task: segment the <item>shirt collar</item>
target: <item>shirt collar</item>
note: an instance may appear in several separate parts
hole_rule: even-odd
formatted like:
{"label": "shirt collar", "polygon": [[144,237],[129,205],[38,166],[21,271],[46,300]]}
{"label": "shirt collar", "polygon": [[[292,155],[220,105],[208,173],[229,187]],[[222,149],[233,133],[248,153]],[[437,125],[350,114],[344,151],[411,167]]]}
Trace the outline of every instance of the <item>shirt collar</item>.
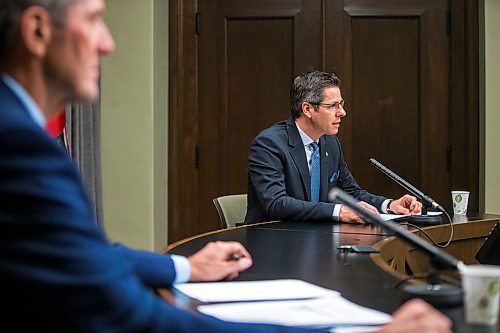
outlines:
{"label": "shirt collar", "polygon": [[7,74],[1,74],[0,78],[13,92],[27,110],[33,121],[37,124],[42,128],[45,128],[46,120],[42,112],[34,100],[28,92],[15,80]]}
{"label": "shirt collar", "polygon": [[[313,142],[315,141],[306,134],[300,127],[296,121],[295,123],[297,128],[299,132],[299,134],[304,145],[304,146],[308,146],[309,145]],[[317,140],[316,143],[318,143]]]}

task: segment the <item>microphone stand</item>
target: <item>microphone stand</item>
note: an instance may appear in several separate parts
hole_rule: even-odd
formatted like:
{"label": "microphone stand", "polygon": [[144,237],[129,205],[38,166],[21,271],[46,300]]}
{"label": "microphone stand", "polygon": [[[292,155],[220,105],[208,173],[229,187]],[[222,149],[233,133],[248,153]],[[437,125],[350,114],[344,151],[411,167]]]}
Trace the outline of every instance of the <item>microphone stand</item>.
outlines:
{"label": "microphone stand", "polygon": [[452,256],[425,241],[416,235],[401,228],[395,223],[388,220],[384,220],[377,215],[367,210],[359,205],[357,200],[338,188],[334,188],[329,193],[329,201],[339,200],[353,210],[367,221],[375,222],[385,228],[393,232],[399,237],[419,250],[427,253],[430,257],[430,271],[427,284],[405,284],[401,289],[403,299],[420,298],[425,300],[436,307],[450,307],[462,305],[463,294],[461,288],[448,284],[440,284],[439,271],[449,269],[457,269],[459,261]]}
{"label": "microphone stand", "polygon": [[447,213],[443,207],[437,203],[430,197],[425,194],[419,190],[414,186],[389,169],[381,163],[374,159],[370,158],[369,162],[379,170],[406,190],[417,198],[422,204],[422,210],[421,215],[411,215],[406,217],[407,222],[412,224],[425,226],[441,224],[442,222],[440,215],[428,215],[427,207],[436,209],[446,214]]}
{"label": "microphone stand", "polygon": [[442,220],[441,215],[428,215],[427,208],[427,207],[423,202],[421,215],[410,215],[405,218],[408,223],[421,226],[428,226],[437,225],[442,223]]}
{"label": "microphone stand", "polygon": [[437,308],[460,306],[462,304],[463,294],[461,288],[455,286],[450,284],[444,284],[440,283],[440,269],[436,268],[438,266],[431,257],[430,270],[427,277],[427,284],[416,284],[406,283],[400,288],[401,296],[404,301],[414,298],[418,298],[423,299]]}

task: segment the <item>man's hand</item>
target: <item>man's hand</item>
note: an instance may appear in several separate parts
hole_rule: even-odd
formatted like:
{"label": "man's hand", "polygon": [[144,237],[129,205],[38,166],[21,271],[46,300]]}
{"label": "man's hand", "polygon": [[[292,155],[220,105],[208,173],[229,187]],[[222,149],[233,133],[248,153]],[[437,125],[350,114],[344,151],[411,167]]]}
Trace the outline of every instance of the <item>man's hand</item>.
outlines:
{"label": "man's hand", "polygon": [[451,321],[446,317],[427,303],[419,299],[415,299],[407,302],[393,314],[393,321],[388,324],[384,325],[381,329],[376,331],[378,333],[398,333],[402,332],[407,333],[420,333],[424,332],[431,333],[447,333],[451,332]]}
{"label": "man's hand", "polygon": [[[339,213],[339,220],[343,222],[365,223],[365,222],[362,217],[357,214],[357,213],[347,206],[346,205],[342,205],[342,206]],[[379,215],[379,213],[377,209],[373,206],[365,202],[361,201],[357,204],[377,215]]]}
{"label": "man's hand", "polygon": [[422,209],[422,203],[418,201],[415,197],[409,195],[405,195],[400,198],[391,202],[388,208],[393,212],[397,214],[409,214],[411,215],[420,214]]}
{"label": "man's hand", "polygon": [[188,258],[191,265],[191,272],[190,281],[214,281],[226,279],[230,280],[236,278],[240,272],[249,268],[252,264],[252,258],[246,249],[239,242],[222,242],[218,241],[209,243],[200,250]]}

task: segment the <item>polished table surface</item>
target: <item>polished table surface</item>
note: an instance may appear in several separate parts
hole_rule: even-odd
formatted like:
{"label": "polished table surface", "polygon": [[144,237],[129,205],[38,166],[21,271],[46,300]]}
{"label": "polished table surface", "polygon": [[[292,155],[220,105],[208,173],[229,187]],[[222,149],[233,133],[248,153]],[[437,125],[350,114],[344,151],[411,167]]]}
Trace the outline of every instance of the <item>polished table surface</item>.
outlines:
{"label": "polished table surface", "polygon": [[[235,228],[201,235],[168,246],[165,250],[173,254],[190,255],[211,241],[238,241],[245,245],[253,257],[254,265],[239,275],[238,280],[258,280],[291,278],[304,280],[320,286],[340,291],[344,297],[361,305],[391,313],[401,304],[400,296],[396,286],[400,280],[382,269],[374,263],[369,254],[356,254],[337,249],[341,245],[364,244],[373,244],[389,236],[389,232],[377,226],[332,223],[279,221]],[[500,332],[500,325],[492,327],[470,326],[465,324],[462,307],[441,309],[454,322],[454,332]],[[173,290],[174,300],[179,306],[194,307],[198,301],[188,299]],[[482,215],[469,220],[498,220],[500,216],[492,215]]]}

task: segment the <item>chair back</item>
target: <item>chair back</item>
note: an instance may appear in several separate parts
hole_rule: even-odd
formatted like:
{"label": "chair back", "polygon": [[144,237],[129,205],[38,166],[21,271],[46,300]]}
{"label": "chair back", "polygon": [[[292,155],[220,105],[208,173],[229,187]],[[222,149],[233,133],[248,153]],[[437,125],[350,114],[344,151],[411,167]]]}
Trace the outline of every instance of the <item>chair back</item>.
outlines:
{"label": "chair back", "polygon": [[230,228],[234,227],[238,224],[244,222],[244,220],[247,208],[247,194],[238,194],[234,195],[229,195],[220,197],[213,199],[213,201],[221,222],[222,228]]}

